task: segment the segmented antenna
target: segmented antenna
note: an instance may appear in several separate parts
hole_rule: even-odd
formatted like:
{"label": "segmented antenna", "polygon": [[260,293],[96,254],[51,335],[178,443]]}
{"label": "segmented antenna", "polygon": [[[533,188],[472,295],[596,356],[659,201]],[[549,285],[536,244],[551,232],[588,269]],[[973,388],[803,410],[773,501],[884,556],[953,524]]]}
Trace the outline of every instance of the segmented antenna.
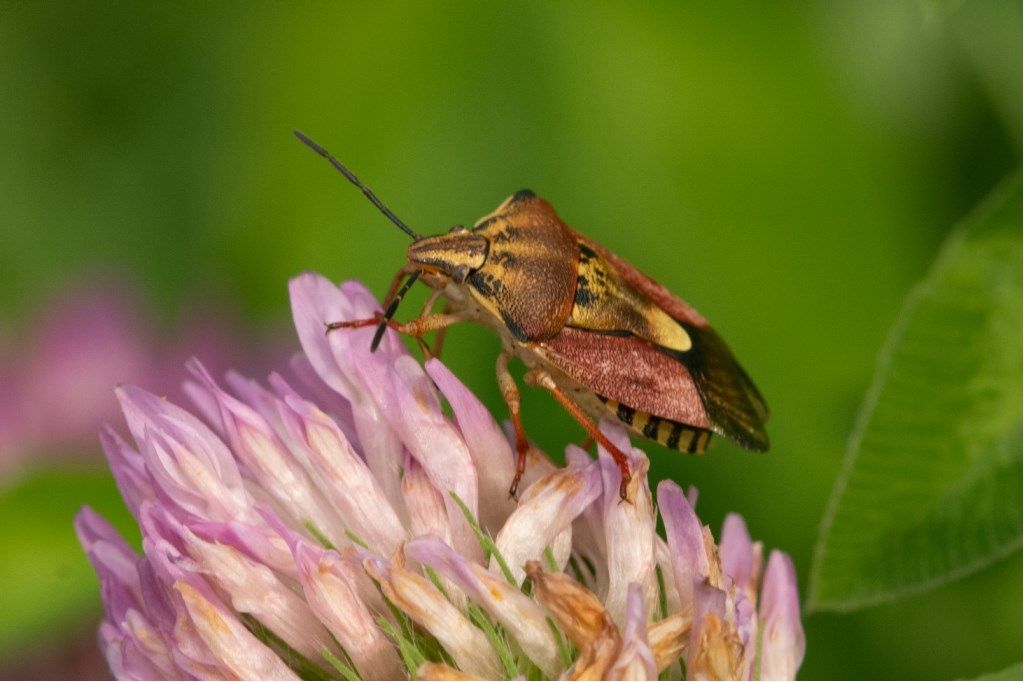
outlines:
{"label": "segmented antenna", "polygon": [[371,343],[371,352],[375,352],[381,341],[389,322],[394,315],[401,301],[412,286],[421,274],[421,270],[415,270],[398,291],[390,303],[384,315],[384,319],[380,323],[375,333]]}
{"label": "segmented antenna", "polygon": [[298,130],[294,130],[293,133],[297,139],[318,154],[326,159],[343,175],[353,184],[360,189],[365,196],[392,222],[416,241],[423,237],[410,228],[401,220],[367,187],[350,171],[333,156],[317,143]]}

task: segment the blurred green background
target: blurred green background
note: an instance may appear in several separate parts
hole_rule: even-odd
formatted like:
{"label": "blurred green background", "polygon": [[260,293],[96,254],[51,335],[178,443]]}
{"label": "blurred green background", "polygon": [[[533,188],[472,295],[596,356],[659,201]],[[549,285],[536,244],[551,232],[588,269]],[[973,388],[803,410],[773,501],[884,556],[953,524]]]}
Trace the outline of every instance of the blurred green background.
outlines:
{"label": "blurred green background", "polygon": [[[717,532],[727,511],[743,513],[754,537],[792,554],[804,589],[816,532],[881,344],[910,286],[924,274],[951,227],[1021,160],[1021,3],[923,0],[910,2],[674,3],[320,3],[4,3],[0,12],[0,186],[0,347],[15,362],[43,308],[98,275],[132,282],[157,335],[172,338],[195,305],[215,300],[233,316],[237,350],[272,337],[286,350],[294,348],[285,282],[300,270],[314,269],[336,279],[359,278],[383,295],[408,240],[290,134],[299,127],[337,154],[415,228],[426,233],[477,220],[517,188],[528,187],[550,200],[568,223],[634,262],[697,307],[727,340],[770,402],[772,451],[750,454],[718,439],[709,457],[683,458],[651,445],[654,475],[700,487],[699,513]],[[71,513],[86,501],[130,527],[94,445],[83,445],[80,460],[32,460],[1,487],[0,670],[32,674],[31,660],[74,665],[91,650],[99,606],[96,583],[72,536]],[[804,678],[970,678],[1021,660],[1021,555],[1019,550],[990,568],[926,594],[848,615],[807,616]],[[505,414],[492,373],[498,341],[483,329],[458,327],[448,335],[444,359],[500,416]],[[552,454],[583,434],[546,396],[526,388],[524,418],[529,434]],[[63,406],[41,405],[58,420]]]}

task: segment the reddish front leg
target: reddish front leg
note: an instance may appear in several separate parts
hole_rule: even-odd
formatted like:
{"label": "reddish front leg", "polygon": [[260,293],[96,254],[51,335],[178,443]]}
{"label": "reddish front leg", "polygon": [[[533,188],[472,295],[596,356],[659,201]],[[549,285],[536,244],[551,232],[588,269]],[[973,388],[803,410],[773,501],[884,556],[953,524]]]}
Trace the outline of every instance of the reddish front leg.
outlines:
{"label": "reddish front leg", "polygon": [[[332,331],[345,328],[354,329],[379,325],[384,319],[383,313],[377,312],[373,317],[354,320],[325,323],[325,334],[329,334]],[[389,320],[388,325],[394,328],[396,324],[393,320]]]}

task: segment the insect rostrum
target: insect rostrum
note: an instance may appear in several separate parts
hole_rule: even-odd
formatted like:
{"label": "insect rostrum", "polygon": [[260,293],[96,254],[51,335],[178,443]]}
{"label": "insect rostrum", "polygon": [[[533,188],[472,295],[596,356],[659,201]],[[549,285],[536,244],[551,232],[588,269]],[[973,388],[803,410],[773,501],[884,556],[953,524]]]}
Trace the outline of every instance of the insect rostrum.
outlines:
{"label": "insect rostrum", "polygon": [[[630,475],[626,456],[598,430],[595,420],[605,416],[617,418],[636,434],[683,452],[701,453],[715,432],[750,450],[765,451],[769,444],[764,425],[769,412],[761,395],[721,338],[692,307],[621,258],[565,225],[548,202],[527,190],[517,192],[468,230],[460,225],[441,235],[421,236],[404,224],[344,166],[311,139],[296,131],[296,136],[338,169],[391,220],[414,239],[388,293],[386,312],[365,320],[327,321],[327,330],[386,325],[420,339],[429,331],[440,331],[457,322],[472,321],[489,326],[499,334],[503,345],[497,364],[498,381],[515,426],[518,458],[510,493],[515,495],[529,449],[519,413],[520,393],[506,365],[515,356],[527,365],[526,382],[547,389],[615,458],[622,472],[621,496],[625,498]],[[418,317],[404,324],[391,319],[401,298],[418,278],[436,291]],[[446,299],[444,313],[432,312],[438,296]]]}

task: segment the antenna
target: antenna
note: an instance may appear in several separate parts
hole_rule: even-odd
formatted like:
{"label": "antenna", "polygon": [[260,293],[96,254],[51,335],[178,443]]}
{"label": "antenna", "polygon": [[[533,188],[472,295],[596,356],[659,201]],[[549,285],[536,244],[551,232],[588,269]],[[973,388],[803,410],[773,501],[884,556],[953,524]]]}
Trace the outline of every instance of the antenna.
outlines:
{"label": "antenna", "polygon": [[422,236],[413,231],[388,208],[384,205],[382,201],[350,171],[333,156],[317,143],[298,130],[293,131],[296,138],[315,152],[326,159],[343,175],[353,184],[360,189],[365,196],[392,222],[415,240],[420,240]]}
{"label": "antenna", "polygon": [[390,320],[392,319],[400,303],[406,294],[421,274],[421,270],[415,270],[406,281],[396,294],[390,303],[375,333],[371,343],[371,352],[375,352],[379,345]]}

